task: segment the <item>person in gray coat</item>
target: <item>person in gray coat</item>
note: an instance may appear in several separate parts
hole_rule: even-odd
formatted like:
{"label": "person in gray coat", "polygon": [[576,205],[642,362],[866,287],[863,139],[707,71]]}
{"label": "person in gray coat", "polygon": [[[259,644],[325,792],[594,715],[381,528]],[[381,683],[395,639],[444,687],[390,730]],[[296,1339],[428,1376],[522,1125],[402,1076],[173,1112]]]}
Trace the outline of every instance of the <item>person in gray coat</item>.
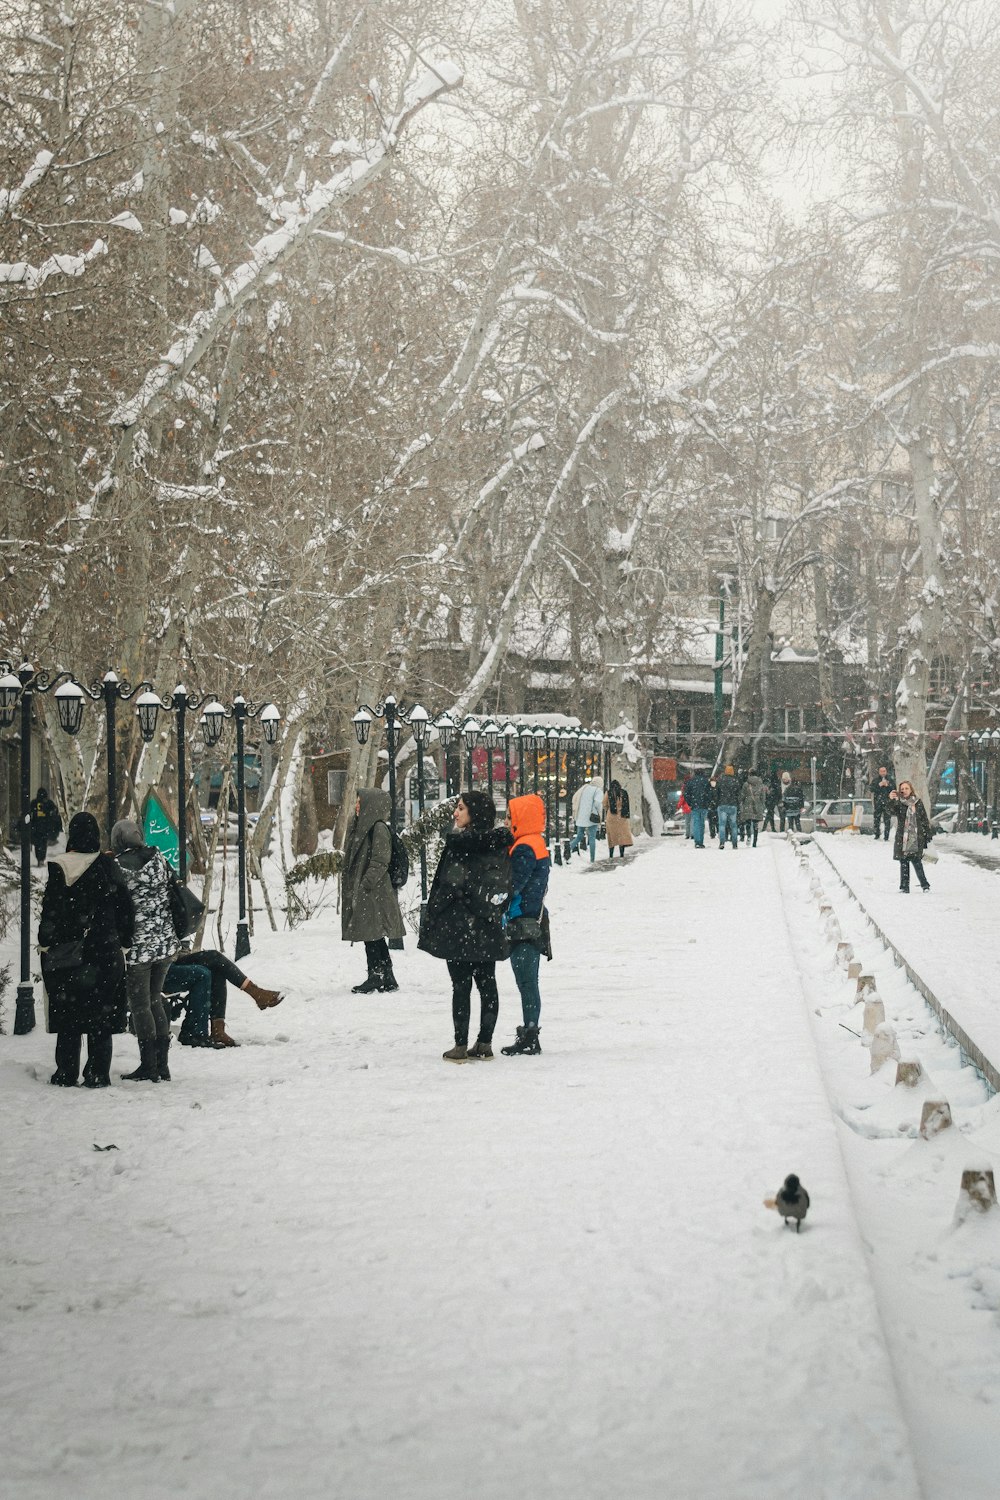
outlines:
{"label": "person in gray coat", "polygon": [[757,847],[759,826],[765,815],[766,805],[766,787],[756,770],[751,770],[739,793],[738,818],[744,833],[744,843],[752,839],[752,846]]}
{"label": "person in gray coat", "polygon": [[398,989],[392,966],[387,939],[403,939],[404,927],[397,896],[389,875],[392,847],[389,823],[391,808],[389,793],[374,789],[363,789],[358,792],[354,817],[346,839],[341,878],[342,935],[344,942],[364,942],[368,969],[367,980],[351,988],[353,993],[386,992]]}

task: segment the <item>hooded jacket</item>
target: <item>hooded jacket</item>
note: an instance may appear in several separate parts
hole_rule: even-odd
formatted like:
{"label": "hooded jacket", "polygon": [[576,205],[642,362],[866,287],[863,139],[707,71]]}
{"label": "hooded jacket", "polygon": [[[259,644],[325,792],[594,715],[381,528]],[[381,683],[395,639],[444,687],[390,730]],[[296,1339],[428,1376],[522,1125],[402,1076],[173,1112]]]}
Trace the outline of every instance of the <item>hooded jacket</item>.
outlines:
{"label": "hooded jacket", "polygon": [[539,795],[533,793],[511,799],[509,806],[513,842],[510,849],[512,896],[507,915],[511,921],[519,917],[540,918],[551,867],[550,855],[543,836],[545,825],[545,804]]}
{"label": "hooded jacket", "polygon": [[591,813],[597,813],[599,822],[602,808],[603,794],[603,784],[600,778],[595,777],[583,785],[578,792],[579,801],[574,796],[574,818],[576,828],[590,828],[592,820]]}
{"label": "hooded jacket", "polygon": [[369,788],[358,791],[360,810],[350,825],[345,846],[341,882],[342,934],[343,941],[375,942],[382,938],[402,939],[404,931],[397,895],[388,875],[393,846],[389,828],[391,804],[388,792]]}
{"label": "hooded jacket", "polygon": [[[58,855],[48,861],[48,880],[43,899],[38,938],[47,1002],[47,1031],[75,1034],[125,1031],[127,1015],[124,950],[132,945],[135,909],[123,877],[112,859],[97,852],[85,853],[74,852]],[[81,964],[71,969],[53,967],[44,950],[83,940]]]}
{"label": "hooded jacket", "polygon": [[465,963],[491,963],[507,958],[508,950],[503,931],[503,918],[511,893],[511,862],[508,855],[512,835],[505,829],[469,827],[451,830],[446,837],[428,899],[418,946],[435,957]]}
{"label": "hooded jacket", "polygon": [[766,788],[758,773],[751,771],[740,791],[738,809],[738,817],[740,822],[760,821],[764,818],[766,809]]}
{"label": "hooded jacket", "polygon": [[169,889],[173,874],[159,850],[143,844],[138,826],[129,820],[120,820],[112,829],[111,848],[130,892],[135,910],[135,931],[129,962],[134,965],[158,962],[172,957],[179,950],[179,942],[171,915]]}

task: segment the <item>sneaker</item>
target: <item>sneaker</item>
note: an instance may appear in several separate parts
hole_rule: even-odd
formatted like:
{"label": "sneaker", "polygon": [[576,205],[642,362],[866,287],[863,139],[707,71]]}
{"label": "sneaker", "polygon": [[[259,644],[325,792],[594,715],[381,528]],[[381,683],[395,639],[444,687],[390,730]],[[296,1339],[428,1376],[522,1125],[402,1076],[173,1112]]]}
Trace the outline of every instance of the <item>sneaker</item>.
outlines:
{"label": "sneaker", "polygon": [[469,1059],[469,1051],[467,1046],[455,1044],[455,1046],[442,1054],[443,1060],[458,1063],[466,1063]]}
{"label": "sneaker", "polygon": [[477,1039],[474,1045],[468,1049],[468,1060],[492,1060],[494,1056],[491,1044]]}

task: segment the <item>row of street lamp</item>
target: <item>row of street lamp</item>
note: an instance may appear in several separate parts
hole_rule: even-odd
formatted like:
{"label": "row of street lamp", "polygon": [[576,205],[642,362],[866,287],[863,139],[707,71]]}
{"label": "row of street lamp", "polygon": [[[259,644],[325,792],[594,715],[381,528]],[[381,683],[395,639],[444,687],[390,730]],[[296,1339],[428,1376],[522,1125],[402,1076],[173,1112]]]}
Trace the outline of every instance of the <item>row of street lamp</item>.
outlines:
{"label": "row of street lamp", "polygon": [[[540,791],[539,765],[542,754],[548,754],[544,791],[548,827],[552,836],[556,864],[568,857],[568,843],[571,832],[572,808],[567,786],[564,847],[559,848],[558,785],[555,789],[553,808],[552,756],[566,755],[568,772],[571,761],[578,776],[589,760],[600,754],[606,779],[611,753],[622,749],[622,741],[615,736],[577,726],[521,726],[488,718],[482,721],[470,715],[457,720],[448,710],[434,717],[419,703],[405,710],[391,693],[374,707],[362,702],[352,720],[358,744],[364,746],[368,741],[373,723],[381,720],[385,725],[392,827],[396,827],[397,793],[395,764],[400,734],[404,725],[412,733],[416,748],[418,813],[423,814],[425,802],[424,751],[433,728],[443,749],[445,790],[449,798],[461,789],[453,783],[448,752],[460,737],[465,745],[468,789],[472,791],[474,772],[473,751],[480,746],[487,750],[487,787],[490,798],[494,795],[494,752],[504,749],[504,788],[507,801],[513,794],[512,755],[516,750],[518,793],[527,791],[527,751],[533,751],[532,791]],[[426,855],[422,845],[420,852],[422,902],[427,898]]]}
{"label": "row of street lamp", "polygon": [[31,851],[30,828],[31,777],[30,756],[32,704],[35,694],[53,692],[61,730],[73,737],[81,731],[87,698],[104,703],[106,722],[107,784],[107,831],[109,842],[118,807],[117,776],[116,714],[118,703],[136,698],[137,719],[142,740],[149,744],[155,735],[161,710],[177,715],[178,875],[183,882],[187,874],[186,716],[201,709],[199,724],[207,746],[217,745],[227,720],[235,722],[237,749],[238,852],[239,914],[236,941],[237,959],[250,952],[246,907],[246,866],[244,729],[247,719],[259,718],[266,742],[276,743],[281,714],[272,702],[258,706],[238,694],[228,710],[214,695],[192,696],[180,684],[166,700],[160,697],[147,680],[134,687],[111,670],[87,688],[66,671],[53,675],[24,661],[15,671],[11,663],[0,660],[0,729],[10,728],[20,706],[20,980],[17,991],[14,1033],[23,1035],[35,1026],[34,997],[30,974],[30,927]]}
{"label": "row of street lamp", "polygon": [[[997,761],[1000,756],[1000,727],[991,731],[987,728],[979,732],[973,731],[966,736],[969,748],[970,774],[973,783],[978,786],[976,775],[977,762],[983,766],[983,798],[986,816],[979,821],[982,832],[987,835],[991,830],[993,839],[1000,837],[1000,820],[998,816],[996,790]],[[990,814],[990,775],[991,763],[994,768],[994,798],[992,818]]]}

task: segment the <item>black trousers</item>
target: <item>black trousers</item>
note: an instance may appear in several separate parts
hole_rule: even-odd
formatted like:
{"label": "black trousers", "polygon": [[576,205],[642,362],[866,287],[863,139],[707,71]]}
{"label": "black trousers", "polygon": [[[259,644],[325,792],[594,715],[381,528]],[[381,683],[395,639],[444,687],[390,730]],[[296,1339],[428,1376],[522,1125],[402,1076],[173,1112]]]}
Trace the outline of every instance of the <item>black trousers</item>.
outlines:
{"label": "black trousers", "polygon": [[186,965],[199,965],[210,971],[211,979],[211,1005],[210,1014],[212,1019],[224,1019],[226,1014],[227,992],[228,983],[240,989],[248,976],[224,954],[216,950],[205,950],[196,952],[179,954],[172,961],[172,967],[182,967]]}
{"label": "black trousers", "polygon": [[474,963],[448,960],[447,965],[453,988],[452,1005],[454,1029],[456,1045],[464,1046],[468,1044],[472,983],[476,984],[480,997],[480,1019],[478,1039],[486,1043],[491,1042],[497,1021],[499,1005],[495,962]]}
{"label": "black trousers", "polygon": [[384,973],[392,973],[391,960],[388,943],[384,937],[364,944],[369,975],[378,975]]}
{"label": "black trousers", "polygon": [[765,815],[762,826],[764,830],[770,829],[772,831],[777,831],[775,828],[775,820],[776,804],[768,803],[766,806]]}
{"label": "black trousers", "polygon": [[910,890],[910,869],[911,863],[916,873],[920,886],[924,889],[930,889],[923,867],[922,858],[907,856],[900,861],[900,890],[906,892]]}
{"label": "black trousers", "polygon": [[874,836],[877,840],[880,835],[880,824],[884,825],[884,838],[887,842],[890,835],[891,819],[890,810],[886,807],[882,807],[876,802],[874,808]]}

